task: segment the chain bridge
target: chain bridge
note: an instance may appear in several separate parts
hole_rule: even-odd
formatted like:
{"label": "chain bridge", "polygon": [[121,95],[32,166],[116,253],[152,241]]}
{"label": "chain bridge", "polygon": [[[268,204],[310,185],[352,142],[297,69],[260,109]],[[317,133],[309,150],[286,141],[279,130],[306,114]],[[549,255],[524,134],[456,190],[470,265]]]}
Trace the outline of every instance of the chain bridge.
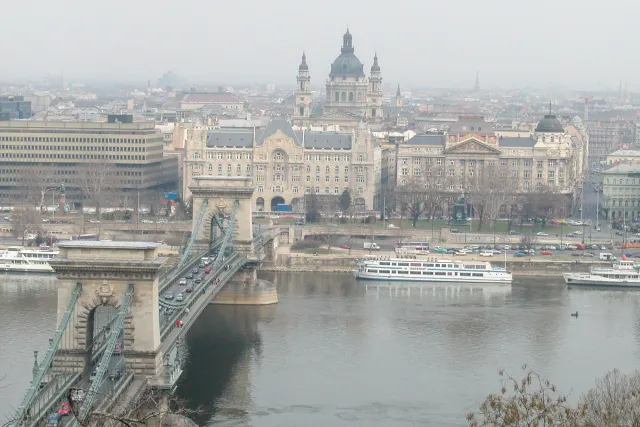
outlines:
{"label": "chain bridge", "polygon": [[[186,361],[185,334],[209,303],[268,304],[278,302],[275,288],[256,279],[256,269],[262,262],[273,262],[280,231],[252,223],[252,181],[250,177],[196,176],[190,189],[193,196],[193,226],[190,238],[173,267],[165,268],[167,260],[156,255],[159,244],[150,242],[82,241],[61,242],[59,256],[50,263],[58,276],[58,303],[57,328],[44,355],[39,362],[37,352],[33,370],[33,378],[10,424],[14,427],[42,425],[64,402],[72,404],[79,419],[84,420],[97,411],[123,415],[148,389],[169,394],[174,388]],[[74,414],[62,418],[60,426],[81,426]],[[108,307],[112,314],[98,326],[97,310]],[[201,269],[202,257],[210,257],[208,267]]]}

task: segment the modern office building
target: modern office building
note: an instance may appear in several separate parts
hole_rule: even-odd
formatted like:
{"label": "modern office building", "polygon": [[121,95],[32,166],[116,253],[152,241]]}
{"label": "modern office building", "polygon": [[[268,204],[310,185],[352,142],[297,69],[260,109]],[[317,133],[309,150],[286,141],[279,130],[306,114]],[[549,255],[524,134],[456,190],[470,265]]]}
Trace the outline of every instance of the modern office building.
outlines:
{"label": "modern office building", "polygon": [[31,101],[25,101],[23,96],[15,96],[13,97],[0,97],[0,121],[20,119],[29,119],[32,115]]}
{"label": "modern office building", "polygon": [[46,181],[53,189],[63,182],[67,190],[67,201],[80,201],[84,195],[81,187],[102,185],[106,190],[115,192],[131,190],[175,188],[178,182],[179,158],[163,156],[163,135],[155,129],[155,122],[134,123],[129,115],[110,115],[107,123],[87,122],[0,121],[0,202],[6,204],[24,201],[26,186],[35,185],[43,189],[48,186],[39,181]]}

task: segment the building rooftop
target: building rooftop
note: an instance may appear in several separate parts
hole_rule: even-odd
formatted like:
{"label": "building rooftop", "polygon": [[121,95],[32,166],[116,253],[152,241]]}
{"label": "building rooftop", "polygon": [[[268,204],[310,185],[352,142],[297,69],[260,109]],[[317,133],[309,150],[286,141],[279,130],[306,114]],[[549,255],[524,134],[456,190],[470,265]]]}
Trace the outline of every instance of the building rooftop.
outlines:
{"label": "building rooftop", "polygon": [[409,139],[404,145],[423,145],[440,146],[444,146],[445,137],[441,134],[437,134],[433,135],[416,135]]}
{"label": "building rooftop", "polygon": [[608,154],[607,156],[615,156],[634,157],[640,157],[640,150],[618,150]]}
{"label": "building rooftop", "polygon": [[81,248],[104,249],[154,249],[160,247],[161,243],[136,241],[83,241],[80,240],[76,241],[64,241],[59,243],[57,247],[64,248]]}
{"label": "building rooftop", "polygon": [[601,173],[606,174],[636,174],[640,175],[640,165],[636,164],[630,164],[626,163],[624,164],[620,164],[605,170]]}
{"label": "building rooftop", "polygon": [[242,102],[240,98],[232,93],[224,92],[213,92],[209,93],[187,93],[182,96],[181,102],[190,103],[235,103]]}
{"label": "building rooftop", "polygon": [[537,141],[530,137],[501,137],[498,143],[499,147],[512,148],[533,148]]}
{"label": "building rooftop", "polygon": [[564,128],[561,122],[557,119],[555,115],[548,114],[544,116],[544,118],[539,121],[535,129],[535,133],[542,133],[546,132],[555,133],[564,133]]}

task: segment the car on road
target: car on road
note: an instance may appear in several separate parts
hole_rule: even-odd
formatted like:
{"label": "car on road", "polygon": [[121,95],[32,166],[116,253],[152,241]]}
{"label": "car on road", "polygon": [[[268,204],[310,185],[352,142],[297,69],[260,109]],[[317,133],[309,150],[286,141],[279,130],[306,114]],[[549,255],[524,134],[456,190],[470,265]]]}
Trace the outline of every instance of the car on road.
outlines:
{"label": "car on road", "polygon": [[73,389],[71,395],[71,399],[75,402],[83,402],[85,399],[86,394],[85,394],[84,390],[80,389]]}
{"label": "car on road", "polygon": [[191,287],[187,287],[186,289],[185,287],[185,292],[187,293],[191,293],[193,292],[193,288]]}
{"label": "car on road", "polygon": [[178,293],[175,299],[176,299],[177,302],[181,302],[184,301],[184,297],[182,293]]}
{"label": "car on road", "polygon": [[206,267],[204,271],[206,273],[204,274],[209,274],[211,272],[211,268],[210,267]]}
{"label": "car on road", "polygon": [[523,252],[516,252],[515,255],[517,257],[524,257],[527,255]]}
{"label": "car on road", "polygon": [[117,355],[122,353],[122,341],[116,341],[114,349],[113,354]]}
{"label": "car on road", "polygon": [[173,293],[169,292],[168,292],[164,294],[164,299],[169,300],[173,300],[174,298],[174,297]]}
{"label": "car on road", "polygon": [[58,413],[55,413],[48,416],[46,426],[49,427],[58,427],[62,425],[62,415]]}
{"label": "car on road", "polygon": [[187,285],[187,279],[185,278],[181,278],[179,282],[179,285]]}
{"label": "car on road", "polygon": [[326,225],[328,226],[326,227],[331,227],[333,228],[338,227],[337,224],[330,223]]}
{"label": "car on road", "polygon": [[294,226],[304,226],[304,222],[302,221],[296,221],[294,224]]}
{"label": "car on road", "polygon": [[519,232],[514,230],[510,230],[509,233],[509,235],[517,235],[521,234]]}
{"label": "car on road", "polygon": [[435,251],[438,253],[442,254],[447,253],[447,249],[443,248],[439,248]]}
{"label": "car on road", "polygon": [[187,278],[185,279],[193,279],[194,275],[192,273],[188,273],[185,277]]}
{"label": "car on road", "polygon": [[199,272],[199,268],[195,267],[197,268],[193,268],[192,272],[193,274],[197,274]]}
{"label": "car on road", "polygon": [[535,234],[538,236],[549,236],[549,234],[544,232],[539,232]]}
{"label": "car on road", "polygon": [[350,249],[350,246],[345,244],[341,245],[338,247],[341,249],[348,249],[346,250]]}
{"label": "car on road", "polygon": [[63,402],[58,410],[58,414],[62,415],[63,416],[68,416],[71,412],[71,408],[68,402]]}
{"label": "car on road", "polygon": [[110,372],[109,371],[108,378],[111,379],[112,381],[116,381],[120,379],[122,375],[122,371],[121,370],[116,368]]}
{"label": "car on road", "polygon": [[199,267],[199,268],[203,268],[207,265],[203,262],[200,262]]}
{"label": "car on road", "polygon": [[153,224],[154,222],[150,220],[145,219],[141,221],[143,224]]}
{"label": "car on road", "polygon": [[87,222],[92,223],[100,223],[100,221],[96,219],[91,219]]}
{"label": "car on road", "polygon": [[549,256],[553,254],[552,251],[548,250],[544,250],[540,252],[541,255],[545,255]]}
{"label": "car on road", "polygon": [[203,279],[202,281],[202,278],[197,278],[193,281],[196,283],[202,283]]}
{"label": "car on road", "polygon": [[494,255],[493,251],[483,251],[478,255],[485,257],[492,257]]}
{"label": "car on road", "polygon": [[156,222],[156,223],[161,224],[161,223],[165,224],[169,222],[168,221],[167,219],[158,219]]}

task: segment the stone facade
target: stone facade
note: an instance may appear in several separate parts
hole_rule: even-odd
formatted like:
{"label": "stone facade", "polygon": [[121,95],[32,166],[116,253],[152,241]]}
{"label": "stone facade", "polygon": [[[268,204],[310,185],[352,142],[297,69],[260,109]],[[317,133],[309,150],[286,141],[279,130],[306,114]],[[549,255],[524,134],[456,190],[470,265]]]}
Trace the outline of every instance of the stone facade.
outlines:
{"label": "stone facade", "polygon": [[59,245],[60,255],[50,263],[56,272],[58,280],[58,324],[60,323],[76,284],[82,284],[81,294],[73,310],[73,315],[61,341],[54,363],[54,370],[81,372],[90,368],[89,360],[93,342],[93,320],[96,307],[107,305],[119,309],[130,284],[135,286],[124,326],[123,348],[127,369],[139,374],[156,375],[161,366],[158,293],[158,281],[157,274],[164,261],[155,254],[159,244],[142,242],[101,242],[79,241],[75,242],[64,242]]}
{"label": "stone facade", "polygon": [[322,109],[322,113],[313,112],[311,106],[310,75],[305,53],[299,67],[297,79],[296,99],[292,118],[292,122],[296,125],[305,126],[315,124],[337,124],[347,127],[352,127],[360,121],[365,119],[372,122],[380,122],[384,116],[382,106],[382,76],[376,53],[370,71],[370,77],[366,78],[363,65],[356,56],[351,33],[347,30],[343,37],[343,43],[340,54],[332,64],[330,73],[326,83],[326,99]]}
{"label": "stone facade", "polygon": [[285,119],[274,119],[263,129],[222,129],[210,131],[205,128],[194,128],[188,135],[185,152],[184,185],[185,198],[191,197],[192,182],[199,176],[222,177],[252,177],[251,185],[255,190],[251,197],[253,210],[257,212],[275,211],[278,204],[290,204],[295,212],[304,212],[304,194],[314,193],[335,200],[346,189],[350,190],[357,211],[376,210],[380,181],[380,164],[381,152],[370,131],[363,126],[348,133],[295,131]]}
{"label": "stone facade", "polygon": [[449,212],[455,198],[462,193],[491,195],[503,199],[495,215],[505,216],[510,207],[521,203],[520,196],[547,191],[554,194],[564,196],[563,206],[559,206],[557,214],[568,214],[575,203],[573,196],[579,182],[584,178],[584,156],[585,144],[566,133],[558,120],[550,115],[541,120],[533,134],[524,131],[521,137],[503,137],[479,116],[463,116],[446,132],[415,136],[407,141],[385,151],[382,165],[390,183],[395,182],[400,187],[417,181],[424,184],[427,190],[441,195],[443,215]]}
{"label": "stone facade", "polygon": [[616,220],[631,220],[640,216],[640,166],[636,163],[620,164],[610,168],[602,172],[603,178],[602,194],[603,196],[602,208],[605,219]]}

